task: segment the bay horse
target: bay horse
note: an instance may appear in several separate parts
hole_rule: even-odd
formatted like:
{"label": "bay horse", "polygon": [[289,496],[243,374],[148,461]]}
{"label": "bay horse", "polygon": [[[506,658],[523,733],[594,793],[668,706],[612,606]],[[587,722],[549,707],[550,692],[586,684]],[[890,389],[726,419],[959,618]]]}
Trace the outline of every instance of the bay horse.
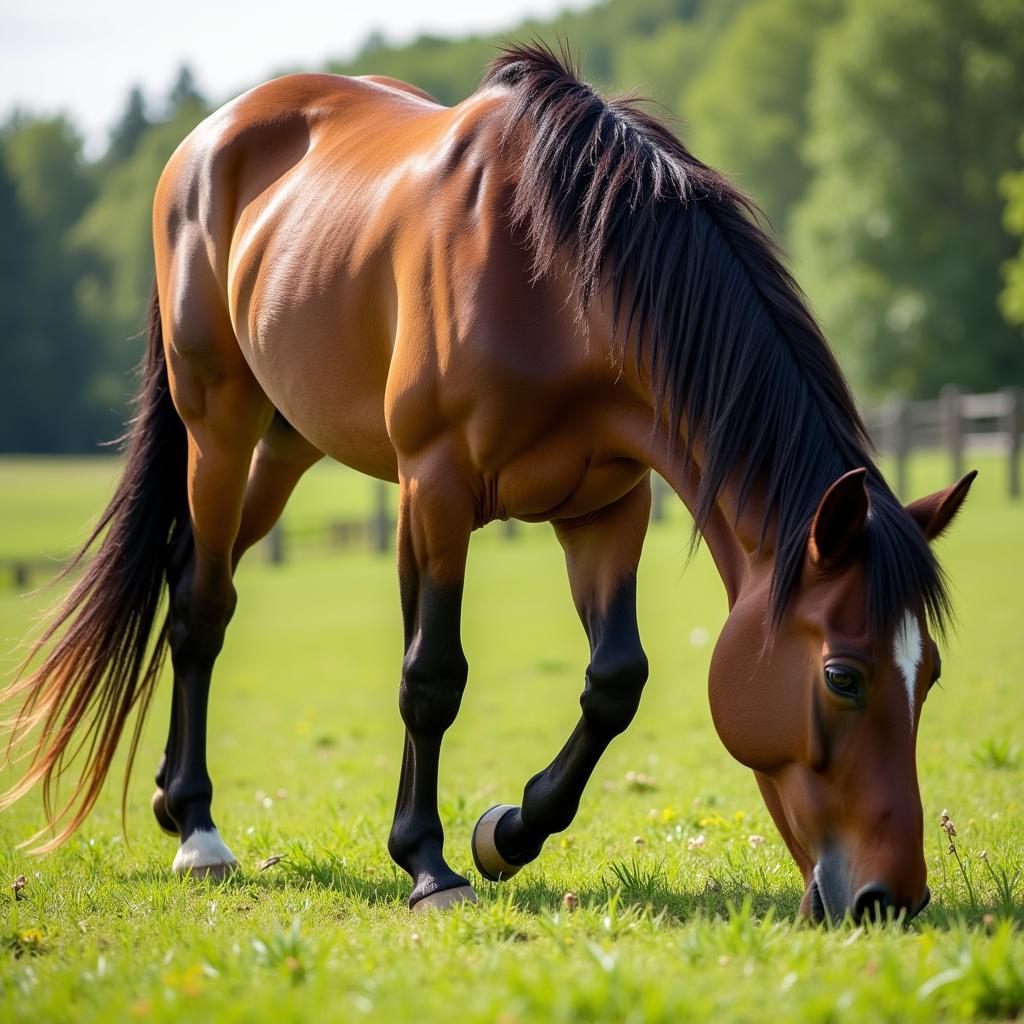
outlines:
{"label": "bay horse", "polygon": [[[30,763],[3,806],[42,781],[49,828],[34,837],[46,851],[66,839],[92,808],[133,710],[128,772],[167,648],[174,676],[169,732],[152,805],[159,825],[179,839],[174,872],[219,877],[236,866],[213,821],[205,748],[210,677],[236,602],[233,573],[241,555],[272,528],[301,474],[323,455],[400,486],[397,557],[405,649],[398,702],[406,733],[389,853],[413,880],[409,904],[417,910],[475,899],[470,883],[446,864],[436,791],[442,738],[457,714],[469,671],[460,640],[460,606],[470,533],[496,518],[551,522],[566,556],[571,593],[591,647],[578,724],[553,762],[527,782],[520,804],[491,808],[475,827],[472,853],[483,878],[505,879],[538,856],[547,837],[569,827],[599,757],[634,716],[649,672],[636,621],[636,574],[649,517],[651,469],[663,475],[690,510],[724,583],[730,611],[710,664],[709,691],[714,723],[728,751],[750,769],[806,884],[801,911],[815,919],[918,912],[928,899],[914,743],[925,695],[940,673],[937,643],[951,614],[945,582],[931,547],[962,505],[974,475],[903,508],[882,477],[842,372],[750,201],[632,100],[607,101],[580,80],[569,59],[538,44],[503,50],[472,97],[450,109],[401,81],[308,74],[280,78],[242,95],[197,126],[170,159],[156,189],[153,214],[156,278],[137,413],[126,435],[124,476],[87,545],[99,546],[35,648],[43,660],[8,686],[5,699],[21,702],[11,741],[28,738]],[[53,785],[77,757],[82,774],[68,802],[54,807]]]}

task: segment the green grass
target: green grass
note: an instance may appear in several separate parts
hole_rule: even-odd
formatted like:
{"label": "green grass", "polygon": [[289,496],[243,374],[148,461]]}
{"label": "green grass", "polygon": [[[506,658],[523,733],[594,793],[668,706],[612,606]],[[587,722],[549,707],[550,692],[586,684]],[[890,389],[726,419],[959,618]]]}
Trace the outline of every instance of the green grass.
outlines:
{"label": "green grass", "polygon": [[[918,744],[933,906],[907,929],[803,926],[796,918],[801,881],[762,804],[751,774],[729,758],[713,733],[705,694],[708,658],[726,611],[723,591],[706,553],[687,566],[684,514],[651,529],[640,579],[640,622],[653,674],[636,722],[607,752],[570,831],[552,840],[540,859],[502,887],[477,880],[481,904],[425,919],[405,910],[406,882],[385,851],[399,768],[402,728],[395,704],[402,637],[391,558],[309,544],[283,569],[254,556],[238,572],[239,608],[215,677],[210,742],[216,819],[245,872],[219,887],[169,878],[175,842],[158,831],[148,811],[151,779],[165,735],[168,680],[158,693],[129,797],[128,840],[120,832],[118,771],[96,811],[67,847],[38,860],[13,848],[43,822],[39,804],[29,799],[0,818],[0,1019],[501,1021],[860,1020],[1008,1019],[1024,1014],[1024,880],[1024,771],[1019,753],[1023,712],[1024,508],[1003,498],[1003,466],[985,458],[975,494],[941,549],[956,590],[961,626],[944,657],[943,685],[928,700]],[[524,528],[513,543],[492,526],[473,541],[464,617],[471,678],[461,714],[445,743],[440,792],[451,866],[473,875],[468,836],[479,813],[497,801],[517,802],[525,780],[553,756],[575,722],[587,648],[568,595],[560,551],[547,528]],[[65,552],[111,488],[114,470],[104,462],[1,460],[0,465],[0,556]],[[370,505],[370,484],[326,465],[301,486],[287,524],[296,537],[328,516],[349,517]],[[12,648],[49,597],[22,597],[0,580],[0,647]],[[948,482],[942,462],[921,458],[912,477],[915,494]],[[957,823],[957,863],[937,827],[944,807]],[[28,879],[16,900],[10,883],[21,873]],[[651,786],[627,781],[627,772],[644,772]],[[575,911],[562,906],[568,890],[579,897]],[[273,854],[284,859],[263,872],[257,866]]]}

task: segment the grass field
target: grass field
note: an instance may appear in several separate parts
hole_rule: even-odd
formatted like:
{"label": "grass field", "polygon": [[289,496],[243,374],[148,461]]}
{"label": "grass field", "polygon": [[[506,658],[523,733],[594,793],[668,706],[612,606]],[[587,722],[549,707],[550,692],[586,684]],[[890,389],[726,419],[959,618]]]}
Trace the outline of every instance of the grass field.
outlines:
{"label": "grass field", "polygon": [[[705,694],[707,662],[726,609],[722,588],[706,554],[685,565],[687,518],[680,512],[651,531],[640,576],[640,622],[653,673],[637,720],[606,754],[570,831],[551,840],[542,858],[500,887],[476,879],[480,904],[417,918],[404,907],[408,881],[392,866],[385,849],[398,775],[402,734],[396,699],[402,645],[392,560],[364,552],[332,553],[307,545],[287,567],[268,566],[256,553],[238,572],[239,608],[215,677],[210,746],[215,819],[245,870],[224,884],[182,883],[169,876],[175,842],[158,831],[147,806],[165,733],[170,680],[161,684],[130,790],[126,841],[118,811],[120,770],[81,832],[57,853],[36,860],[13,848],[43,822],[39,803],[28,800],[0,817],[0,1020],[20,1020],[528,1021],[857,1020],[1011,1019],[1024,1013],[1024,771],[1024,506],[1004,499],[1002,465],[981,458],[982,476],[941,552],[955,585],[961,627],[944,656],[943,686],[928,700],[918,744],[933,904],[910,928],[808,927],[795,918],[802,884],[746,770],[728,758],[713,732]],[[479,813],[495,802],[517,802],[525,780],[553,757],[577,718],[587,648],[568,596],[560,550],[546,527],[525,527],[513,542],[491,527],[473,541],[464,620],[470,682],[459,720],[447,736],[440,795],[450,863],[474,878],[468,838]],[[109,492],[115,469],[109,461],[0,461],[0,555],[62,555]],[[327,515],[369,507],[369,484],[339,469],[322,467],[304,482],[288,515],[293,530]],[[22,597],[1,580],[0,643],[5,651],[19,641],[50,597]],[[945,464],[924,458],[913,469],[915,495],[948,483]],[[959,862],[948,854],[937,820],[945,807],[957,825]]]}

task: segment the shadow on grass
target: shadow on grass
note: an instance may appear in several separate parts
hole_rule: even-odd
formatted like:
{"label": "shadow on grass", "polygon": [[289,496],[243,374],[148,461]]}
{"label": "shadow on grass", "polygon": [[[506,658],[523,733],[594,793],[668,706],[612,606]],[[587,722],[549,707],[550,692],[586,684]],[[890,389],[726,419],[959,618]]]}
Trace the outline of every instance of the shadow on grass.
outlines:
{"label": "shadow on grass", "polygon": [[[620,911],[639,910],[681,926],[695,920],[727,920],[746,903],[753,918],[759,919],[771,914],[775,920],[798,920],[803,891],[791,885],[769,891],[760,890],[738,880],[713,880],[697,891],[671,884],[662,865],[645,867],[613,861],[601,876],[596,871],[593,881],[573,889],[577,905],[588,910],[605,908],[614,900]],[[395,866],[386,874],[363,865],[350,866],[344,857],[325,851],[294,850],[268,870],[245,869],[219,882],[200,880],[191,884],[251,893],[267,893],[306,888],[333,893],[371,908],[404,907],[410,887],[409,879]],[[997,921],[1012,921],[1017,928],[1024,928],[1024,903],[935,902],[908,927],[912,932],[924,927],[950,932],[969,927],[990,927]],[[541,874],[532,874],[508,883],[490,883],[471,874],[470,880],[485,903],[496,897],[509,897],[519,912],[548,916],[563,909],[566,890]],[[160,865],[151,865],[119,873],[119,882],[162,886],[168,882],[168,870]]]}
{"label": "shadow on grass", "polygon": [[[732,910],[749,900],[754,917],[762,917],[772,909],[776,915],[795,914],[802,895],[798,890],[788,890],[783,893],[760,893],[742,885],[707,886],[699,891],[680,890],[661,879],[650,879],[640,886],[620,883],[613,875],[579,887],[573,893],[580,907],[601,909],[614,899],[621,910],[641,909],[655,916],[663,916],[682,925],[694,919],[728,918]],[[510,887],[515,905],[523,911],[540,914],[561,910],[566,892],[543,877],[530,877]],[[494,887],[492,883],[482,882],[485,892]]]}

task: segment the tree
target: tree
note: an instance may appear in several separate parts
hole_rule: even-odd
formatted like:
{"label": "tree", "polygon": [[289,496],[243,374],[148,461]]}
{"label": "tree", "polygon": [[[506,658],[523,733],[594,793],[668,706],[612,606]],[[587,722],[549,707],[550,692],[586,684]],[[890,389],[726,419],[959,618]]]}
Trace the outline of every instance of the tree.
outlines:
{"label": "tree", "polygon": [[[1007,321],[1024,327],[1024,240],[1020,249],[1015,257],[1004,264],[1003,271],[1006,284],[1000,296],[1000,307]],[[1004,224],[1007,231],[1024,239],[1024,169],[1005,174],[1000,183],[1000,189],[1007,201],[1004,216]],[[1024,133],[1019,139],[1019,152],[1024,158]]]}
{"label": "tree", "polygon": [[39,352],[26,341],[31,335],[32,308],[32,276],[29,255],[32,243],[30,224],[18,198],[15,182],[8,169],[6,155],[0,149],[0,236],[3,240],[0,250],[0,451],[20,451],[29,449],[36,428],[31,403],[32,392],[41,390],[41,386],[31,387],[43,370],[38,359]]}
{"label": "tree", "polygon": [[146,301],[154,274],[151,216],[153,196],[159,176],[176,147],[206,113],[189,102],[172,119],[152,126],[141,139],[132,157],[107,172],[95,201],[91,203],[69,235],[69,245],[85,266],[76,283],[75,292],[78,312],[97,338],[101,361],[90,384],[94,400],[106,408],[124,409],[133,386],[129,371],[138,362],[142,349],[135,337],[144,324]]}
{"label": "tree", "polygon": [[815,62],[807,157],[815,174],[807,196],[793,215],[793,236],[799,272],[855,376],[875,390],[895,389],[930,396],[949,381],[974,389],[990,389],[1024,377],[1024,347],[997,307],[1001,265],[1012,253],[1012,241],[1001,226],[1002,204],[997,185],[1000,175],[1015,164],[1014,148],[1024,126],[1024,6],[1015,0],[960,3],[953,0],[852,0],[846,16],[826,33]]}
{"label": "tree", "polygon": [[197,87],[193,72],[188,65],[182,65],[168,96],[171,115],[186,107],[203,107],[207,104]]}
{"label": "tree", "polygon": [[131,89],[125,109],[119,120],[112,130],[108,149],[105,160],[108,164],[117,164],[129,158],[134,152],[140,140],[145,134],[150,125],[146,112],[146,103],[141,89],[137,85]]}
{"label": "tree", "polygon": [[823,31],[841,14],[841,0],[774,0],[749,6],[739,13],[680,103],[693,128],[695,148],[702,159],[726,172],[760,203],[777,228],[785,235],[791,210],[806,189],[812,173],[801,147],[807,131],[811,68]]}
{"label": "tree", "polygon": [[1,423],[0,448],[10,451],[86,450],[94,443],[103,415],[90,400],[88,386],[97,358],[96,346],[76,310],[73,286],[83,266],[67,246],[67,232],[95,193],[91,173],[83,158],[80,138],[65,118],[37,119],[18,117],[3,130],[3,151],[8,179],[14,186],[14,203],[8,197],[6,219],[14,233],[13,239],[4,234],[4,246],[20,262],[12,277],[19,292],[12,311],[12,333],[0,338],[4,364],[12,370],[0,380],[0,400],[8,409]]}

